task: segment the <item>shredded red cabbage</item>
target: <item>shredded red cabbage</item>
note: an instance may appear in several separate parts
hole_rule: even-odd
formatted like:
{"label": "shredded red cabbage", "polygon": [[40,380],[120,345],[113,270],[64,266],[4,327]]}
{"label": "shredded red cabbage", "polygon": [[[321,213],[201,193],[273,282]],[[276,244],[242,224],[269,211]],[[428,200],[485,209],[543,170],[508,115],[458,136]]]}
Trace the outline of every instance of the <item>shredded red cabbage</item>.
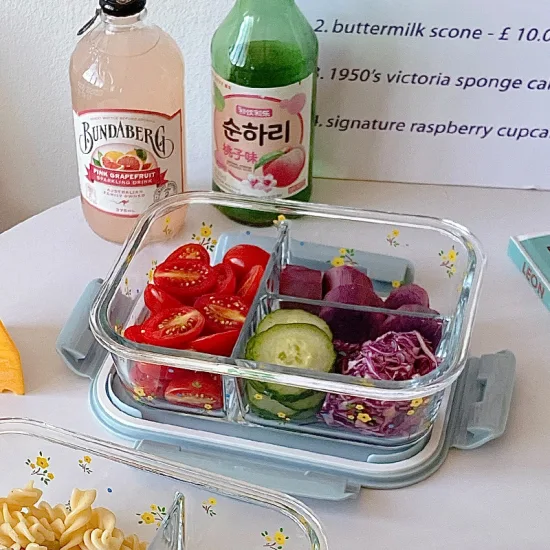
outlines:
{"label": "shredded red cabbage", "polygon": [[[410,437],[423,431],[429,427],[437,412],[441,398],[441,394],[409,401],[383,401],[336,394],[327,394],[320,414],[325,423],[330,426],[344,427],[365,435],[380,435],[388,437]],[[366,342],[361,345],[351,345],[341,342],[335,342],[335,348],[340,353],[339,365],[343,374],[374,380],[408,380],[425,375],[437,368],[438,362],[429,345],[417,331],[406,333],[388,333],[373,341]]]}

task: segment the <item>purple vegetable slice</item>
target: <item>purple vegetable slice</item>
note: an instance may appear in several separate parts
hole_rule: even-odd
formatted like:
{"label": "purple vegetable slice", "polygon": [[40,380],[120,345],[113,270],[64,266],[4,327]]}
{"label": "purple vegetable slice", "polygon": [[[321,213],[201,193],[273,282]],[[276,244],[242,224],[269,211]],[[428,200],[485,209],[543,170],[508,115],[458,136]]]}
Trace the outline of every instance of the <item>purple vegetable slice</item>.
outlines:
{"label": "purple vegetable slice", "polygon": [[[373,314],[369,312],[356,311],[329,306],[322,308],[319,316],[328,324],[332,331],[335,339],[342,340],[349,343],[362,343],[369,338],[375,322],[379,324],[380,320],[373,318]],[[361,285],[354,284],[336,287],[325,295],[325,301],[353,305],[370,306],[379,307],[380,299],[373,290]]]}
{"label": "purple vegetable slice", "polygon": [[426,307],[430,306],[429,296],[426,290],[415,284],[409,284],[393,290],[385,301],[385,306],[386,308],[395,310],[405,305],[420,305]]}
{"label": "purple vegetable slice", "polygon": [[325,295],[334,289],[340,286],[355,285],[363,286],[369,290],[374,292],[372,281],[365,273],[354,267],[345,265],[331,268],[325,273],[323,281],[323,288]]}
{"label": "purple vegetable slice", "polygon": [[[282,272],[280,278],[279,290],[282,295],[313,300],[322,300],[323,273],[320,271],[301,266],[293,265],[287,265]],[[319,313],[319,307],[296,303],[286,302],[282,304],[282,309],[302,309],[315,314]]]}
{"label": "purple vegetable slice", "polygon": [[[442,319],[414,317],[405,315],[390,315],[379,328],[379,334],[382,335],[389,332],[404,333],[415,331],[419,332],[425,340],[427,340],[433,349],[437,349],[442,337]],[[398,312],[404,312],[421,313],[439,315],[437,311],[421,305],[404,305],[397,309]]]}

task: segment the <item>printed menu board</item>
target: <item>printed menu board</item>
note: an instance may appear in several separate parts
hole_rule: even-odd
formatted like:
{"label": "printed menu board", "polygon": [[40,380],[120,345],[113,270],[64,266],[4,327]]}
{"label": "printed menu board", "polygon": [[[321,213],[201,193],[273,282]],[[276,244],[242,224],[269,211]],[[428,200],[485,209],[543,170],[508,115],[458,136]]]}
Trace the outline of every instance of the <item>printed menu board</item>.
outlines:
{"label": "printed menu board", "polygon": [[319,62],[315,175],[320,177],[403,182],[550,189],[550,12],[545,0],[361,0],[297,0],[316,31],[320,42],[321,53]]}

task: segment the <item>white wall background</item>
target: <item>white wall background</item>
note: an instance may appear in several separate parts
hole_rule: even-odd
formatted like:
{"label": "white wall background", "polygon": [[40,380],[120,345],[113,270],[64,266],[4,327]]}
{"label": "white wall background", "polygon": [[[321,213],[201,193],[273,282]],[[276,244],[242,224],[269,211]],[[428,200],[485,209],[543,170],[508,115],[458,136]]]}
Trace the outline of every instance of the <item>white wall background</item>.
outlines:
{"label": "white wall background", "polygon": [[[0,11],[0,116],[0,231],[42,210],[78,194],[68,67],[69,59],[77,40],[76,31],[92,16],[98,0],[29,0],[2,0]],[[182,49],[186,60],[188,148],[189,164],[195,168],[190,171],[190,184],[208,187],[210,175],[210,126],[205,117],[210,107],[210,64],[209,45],[212,34],[232,5],[234,0],[155,0],[150,2],[149,21],[158,24],[174,37]]]}

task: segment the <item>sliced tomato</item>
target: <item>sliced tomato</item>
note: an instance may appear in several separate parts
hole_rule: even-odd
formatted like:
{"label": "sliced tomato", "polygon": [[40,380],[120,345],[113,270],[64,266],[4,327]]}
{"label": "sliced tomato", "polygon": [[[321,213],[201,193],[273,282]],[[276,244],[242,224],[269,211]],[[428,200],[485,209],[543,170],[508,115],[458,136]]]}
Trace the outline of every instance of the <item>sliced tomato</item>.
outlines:
{"label": "sliced tomato", "polygon": [[167,309],[171,309],[176,308],[182,305],[180,301],[161,288],[151,284],[148,284],[145,289],[144,294],[144,302],[148,309],[153,313],[158,313]]}
{"label": "sliced tomato", "polygon": [[235,294],[237,284],[237,280],[234,272],[230,264],[222,263],[217,265],[213,268],[217,278],[217,283],[213,290],[214,294],[220,294],[231,295]]}
{"label": "sliced tomato", "polygon": [[195,302],[195,306],[203,315],[206,321],[206,328],[208,332],[214,333],[237,330],[240,330],[244,324],[249,307],[237,296],[227,296],[214,294],[201,297]]}
{"label": "sliced tomato", "polygon": [[224,257],[223,262],[228,263],[232,266],[239,282],[243,280],[253,267],[260,265],[265,269],[270,259],[270,254],[261,248],[254,245],[242,244],[234,247],[229,250]]}
{"label": "sliced tomato", "polygon": [[201,337],[195,340],[190,343],[188,349],[192,351],[225,357],[230,357],[240,334],[240,330],[233,330]]}
{"label": "sliced tomato", "polygon": [[153,316],[143,324],[143,336],[146,344],[177,349],[185,347],[186,344],[198,337],[201,333],[205,325],[205,318],[198,310],[187,306],[180,306],[180,307],[163,311]]}
{"label": "sliced tomato", "polygon": [[184,260],[176,262],[165,262],[156,268],[154,274],[154,281],[155,285],[182,300],[188,300],[200,296],[209,291],[211,291],[216,284],[217,279],[214,270],[209,265],[197,260]]}
{"label": "sliced tomato", "polygon": [[[129,374],[129,379],[132,386],[131,389],[137,397],[146,398],[162,398],[170,382],[168,379],[163,379],[150,373],[146,372],[141,368],[143,364],[137,363],[131,370]],[[152,367],[155,365],[145,365],[148,367]]]}
{"label": "sliced tomato", "polygon": [[172,404],[195,408],[210,410],[217,410],[223,408],[223,385],[221,376],[202,372],[182,371],[170,383],[166,389],[165,394],[165,399]]}
{"label": "sliced tomato", "polygon": [[237,293],[247,305],[251,305],[257,293],[263,276],[266,270],[260,265],[253,267],[242,283]]}
{"label": "sliced tomato", "polygon": [[127,339],[136,343],[144,343],[144,330],[142,325],[134,325],[124,329],[123,336]]}
{"label": "sliced tomato", "polygon": [[204,246],[197,244],[192,243],[181,246],[177,249],[167,258],[166,262],[178,261],[187,260],[195,260],[200,261],[204,263],[210,264],[210,257],[209,253]]}

